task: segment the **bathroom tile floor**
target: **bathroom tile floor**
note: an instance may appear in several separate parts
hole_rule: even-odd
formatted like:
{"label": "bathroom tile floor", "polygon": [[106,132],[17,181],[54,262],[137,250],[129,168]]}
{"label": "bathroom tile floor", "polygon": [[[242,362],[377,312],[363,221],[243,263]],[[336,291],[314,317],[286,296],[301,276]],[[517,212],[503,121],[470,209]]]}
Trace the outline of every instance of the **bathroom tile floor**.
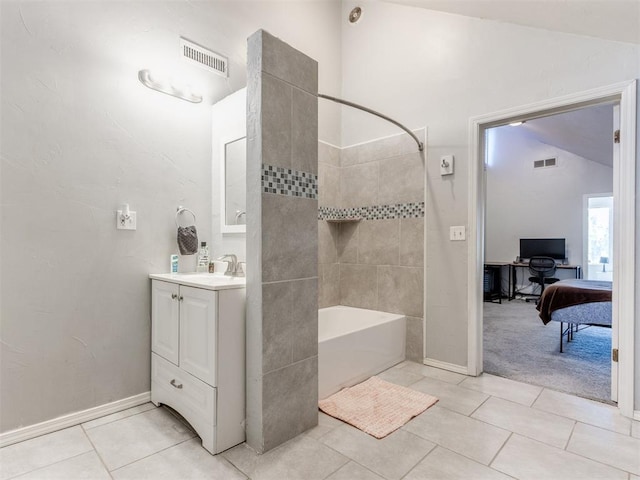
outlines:
{"label": "bathroom tile floor", "polygon": [[217,456],[209,455],[201,446],[195,433],[168,410],[147,404],[0,449],[0,480],[15,479],[136,479],[168,480],[189,479],[321,480],[518,479],[599,479],[640,480],[640,423],[620,416],[614,407],[558,392],[489,375],[473,378],[410,362],[404,362],[380,374],[384,379],[438,396],[441,401],[386,438],[379,440],[319,412],[319,426],[262,455],[257,455],[243,443]]}

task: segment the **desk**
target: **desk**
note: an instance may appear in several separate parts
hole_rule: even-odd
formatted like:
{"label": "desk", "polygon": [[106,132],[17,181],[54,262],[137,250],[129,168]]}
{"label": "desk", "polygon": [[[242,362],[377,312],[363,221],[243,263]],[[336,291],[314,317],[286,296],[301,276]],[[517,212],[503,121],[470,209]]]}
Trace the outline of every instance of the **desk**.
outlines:
{"label": "desk", "polygon": [[[508,264],[509,268],[509,286],[508,299],[511,300],[515,298],[517,286],[517,274],[516,276],[517,269],[528,269],[528,262],[516,263],[517,262],[512,262]],[[582,279],[581,265],[567,265],[558,263],[555,268],[558,270],[574,270],[575,273],[574,276],[577,279]]]}
{"label": "desk", "polygon": [[[528,262],[523,262],[519,263],[513,262],[484,262],[485,268],[487,267],[497,269],[504,267],[508,267],[508,289],[507,296],[508,300],[513,300],[517,292],[517,276],[516,274],[518,269],[528,269]],[[569,265],[557,264],[556,268],[559,270],[574,270],[575,274],[575,278],[579,279],[582,278],[582,270],[580,265]]]}

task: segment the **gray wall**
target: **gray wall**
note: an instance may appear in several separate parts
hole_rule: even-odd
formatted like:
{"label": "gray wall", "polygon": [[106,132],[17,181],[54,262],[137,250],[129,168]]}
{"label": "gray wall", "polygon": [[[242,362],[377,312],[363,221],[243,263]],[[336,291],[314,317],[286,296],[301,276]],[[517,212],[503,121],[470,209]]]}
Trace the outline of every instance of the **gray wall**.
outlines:
{"label": "gray wall", "polygon": [[[150,286],[147,274],[169,271],[169,255],[176,251],[174,215],[177,205],[185,205],[195,211],[200,238],[211,241],[211,106],[214,100],[245,86],[247,37],[261,27],[268,28],[322,62],[319,80],[325,92],[337,94],[341,86],[339,4],[332,2],[251,2],[214,2],[138,1],[0,2],[1,215],[1,287],[0,431],[8,431],[150,391]],[[147,89],[137,79],[138,69],[164,67],[193,79],[204,79],[204,103],[196,105]],[[219,77],[178,59],[178,38],[181,34],[230,57],[230,79]],[[325,139],[339,144],[340,127],[339,110],[324,104],[318,114]],[[126,201],[138,215],[138,230],[129,232],[115,230],[115,210]],[[181,257],[181,272],[195,269],[194,257]]]}
{"label": "gray wall", "polygon": [[[320,197],[321,207],[319,257],[321,276],[320,307],[338,304],[407,315],[407,358],[421,361],[423,357],[424,257],[424,191],[425,183],[424,160],[415,143],[406,133],[338,150],[333,147],[320,144]],[[337,223],[330,220],[352,215],[364,217],[360,222]],[[424,142],[425,131],[416,132]]]}
{"label": "gray wall", "polygon": [[247,246],[248,271],[247,286],[247,443],[258,452],[266,451],[292,438],[317,424],[318,377],[318,351],[317,308],[318,290],[317,257],[318,253],[317,200],[318,145],[317,130],[317,62],[264,31],[259,31],[249,38],[247,133],[248,137],[247,208],[248,227]]}

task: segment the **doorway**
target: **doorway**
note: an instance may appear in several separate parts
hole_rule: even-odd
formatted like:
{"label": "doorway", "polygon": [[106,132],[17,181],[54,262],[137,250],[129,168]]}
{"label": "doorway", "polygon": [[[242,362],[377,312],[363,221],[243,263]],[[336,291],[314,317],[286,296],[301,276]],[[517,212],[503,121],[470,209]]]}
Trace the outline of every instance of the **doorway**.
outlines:
{"label": "doorway", "polygon": [[[636,81],[631,81],[521,107],[476,117],[470,120],[469,248],[468,293],[469,314],[468,351],[468,374],[479,375],[483,368],[482,309],[483,291],[485,215],[485,158],[487,145],[484,139],[486,129],[518,120],[543,116],[606,102],[620,103],[620,127],[619,162],[614,167],[614,182],[613,194],[617,208],[614,212],[613,278],[617,287],[613,297],[612,349],[624,351],[619,363],[612,363],[612,382],[619,382],[617,399],[620,412],[626,416],[633,416],[634,382],[634,364],[635,344],[634,340],[635,262],[635,189]],[[619,258],[626,258],[620,263]]]}
{"label": "doorway", "polygon": [[527,262],[531,255],[545,255],[556,259],[553,271],[547,273],[548,281],[578,279],[588,266],[583,260],[584,247],[583,230],[591,233],[591,245],[598,247],[598,258],[611,255],[597,242],[609,242],[609,225],[602,225],[602,216],[612,212],[604,208],[607,202],[590,200],[592,224],[585,227],[583,219],[584,196],[601,198],[613,189],[613,160],[612,137],[614,105],[605,103],[558,114],[531,119],[518,124],[492,127],[486,130],[485,194],[485,261],[495,269],[500,264],[502,302],[483,302],[483,370],[491,374],[600,401],[610,401],[611,375],[611,328],[602,327],[582,328],[571,343],[563,339],[561,352],[559,337],[562,328],[559,322],[543,323],[536,308],[542,288],[536,275],[529,271]]}

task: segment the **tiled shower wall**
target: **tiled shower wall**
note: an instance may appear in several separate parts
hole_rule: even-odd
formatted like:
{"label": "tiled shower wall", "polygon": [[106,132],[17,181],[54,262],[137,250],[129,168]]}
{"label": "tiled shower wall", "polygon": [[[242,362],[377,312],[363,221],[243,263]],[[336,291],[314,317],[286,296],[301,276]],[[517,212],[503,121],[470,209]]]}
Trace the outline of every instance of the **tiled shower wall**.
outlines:
{"label": "tiled shower wall", "polygon": [[317,220],[317,138],[318,122],[317,99],[317,62],[264,31],[259,31],[249,38],[248,66],[247,167],[248,186],[261,186],[247,189],[247,258],[258,268],[248,269],[247,277],[247,443],[258,452],[268,451],[317,424],[318,378],[318,333]]}
{"label": "tiled shower wall", "polygon": [[[407,358],[421,361],[423,356],[424,248],[424,157],[407,133],[343,149],[319,143],[319,306],[344,305],[402,314],[407,316]],[[334,223],[330,220],[353,215],[364,216],[362,221]],[[419,138],[424,139],[425,130],[416,132]]]}

